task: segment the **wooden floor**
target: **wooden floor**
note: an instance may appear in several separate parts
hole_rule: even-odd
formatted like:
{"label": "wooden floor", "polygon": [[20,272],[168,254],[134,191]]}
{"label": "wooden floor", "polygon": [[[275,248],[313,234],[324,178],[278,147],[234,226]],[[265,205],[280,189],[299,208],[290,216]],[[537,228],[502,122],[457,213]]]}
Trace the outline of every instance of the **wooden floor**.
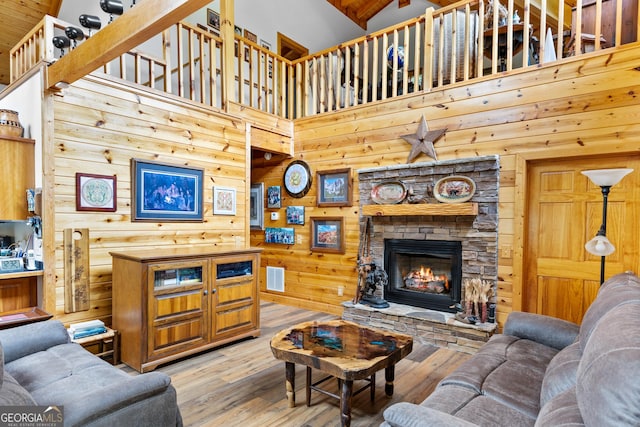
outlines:
{"label": "wooden floor", "polygon": [[[312,393],[312,407],[305,406],[305,368],[301,365],[296,367],[296,408],[289,408],[285,393],[284,362],[274,359],[269,346],[270,338],[278,331],[293,324],[305,321],[334,319],[334,316],[271,303],[263,303],[261,307],[261,337],[246,340],[162,366],[156,369],[169,375],[177,391],[179,405],[185,426],[223,426],[227,427],[278,426],[305,427],[340,426],[339,404],[337,400],[320,393]],[[384,391],[384,372],[378,375],[375,403],[370,402],[368,390],[353,398],[352,426],[377,426],[383,421],[382,412],[388,405],[403,401],[420,402],[432,391],[438,381],[469,357],[469,355],[414,342],[412,353],[396,365],[395,392],[391,398],[386,397]],[[335,387],[337,393],[337,382],[331,381],[326,383],[327,388]],[[122,369],[135,375],[135,371],[121,364]]]}

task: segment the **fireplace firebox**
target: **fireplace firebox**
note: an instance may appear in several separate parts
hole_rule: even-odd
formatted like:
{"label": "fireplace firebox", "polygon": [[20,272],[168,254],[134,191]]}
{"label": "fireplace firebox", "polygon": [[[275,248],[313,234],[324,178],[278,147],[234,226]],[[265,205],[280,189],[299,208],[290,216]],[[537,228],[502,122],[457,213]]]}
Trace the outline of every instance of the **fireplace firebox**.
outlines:
{"label": "fireplace firebox", "polygon": [[401,239],[384,239],[384,267],[388,276],[388,283],[384,291],[384,297],[387,301],[446,312],[457,312],[456,304],[460,303],[461,298],[462,264],[462,243],[457,241],[420,240]]}

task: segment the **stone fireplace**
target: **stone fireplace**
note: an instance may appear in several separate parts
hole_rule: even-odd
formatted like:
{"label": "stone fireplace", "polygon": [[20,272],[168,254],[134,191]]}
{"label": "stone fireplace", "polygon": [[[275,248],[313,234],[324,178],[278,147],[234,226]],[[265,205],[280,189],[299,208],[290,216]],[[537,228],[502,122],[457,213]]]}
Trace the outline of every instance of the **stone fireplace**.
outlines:
{"label": "stone fireplace", "polygon": [[[479,279],[491,282],[494,289],[492,303],[496,303],[497,273],[499,156],[479,157],[363,169],[358,171],[361,219],[364,223],[369,217],[368,254],[377,265],[385,270],[390,280],[383,296],[392,306],[387,309],[370,309],[359,304],[345,304],[345,318],[416,335],[423,335],[424,341],[458,349],[461,340],[488,339],[495,329],[495,324],[467,325],[455,320],[454,315],[464,298],[464,280]],[[475,193],[468,202],[459,204],[441,203],[433,197],[433,187],[440,179],[454,175],[469,178],[475,183]],[[400,181],[419,202],[411,205],[406,200],[396,205],[377,205],[372,199],[372,189],[381,182]],[[429,325],[417,326],[424,318]],[[447,331],[444,338],[440,335],[443,330]]]}

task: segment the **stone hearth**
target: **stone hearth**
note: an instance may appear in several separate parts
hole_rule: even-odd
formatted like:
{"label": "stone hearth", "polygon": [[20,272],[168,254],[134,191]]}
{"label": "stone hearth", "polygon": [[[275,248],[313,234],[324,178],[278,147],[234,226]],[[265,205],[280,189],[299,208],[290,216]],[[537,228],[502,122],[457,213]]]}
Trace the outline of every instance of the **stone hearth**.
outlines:
{"label": "stone hearth", "polygon": [[389,308],[377,309],[366,305],[349,302],[343,302],[344,308],[342,318],[348,321],[410,335],[418,342],[472,354],[476,352],[495,332],[497,328],[497,323],[480,323],[474,325],[463,323],[455,319],[455,314],[447,313],[404,305],[391,303]]}

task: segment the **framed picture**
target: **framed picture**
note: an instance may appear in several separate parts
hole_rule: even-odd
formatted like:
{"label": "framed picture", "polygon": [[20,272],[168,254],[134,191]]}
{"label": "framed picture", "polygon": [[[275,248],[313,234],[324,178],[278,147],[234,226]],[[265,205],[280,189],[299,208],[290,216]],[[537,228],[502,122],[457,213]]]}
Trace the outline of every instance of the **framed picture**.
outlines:
{"label": "framed picture", "polygon": [[264,183],[251,184],[250,195],[250,228],[253,229],[264,230]]}
{"label": "framed picture", "polygon": [[301,225],[305,225],[305,210],[304,206],[287,206],[286,211],[286,218],[287,224]]}
{"label": "framed picture", "polygon": [[271,44],[266,41],[262,39],[260,39],[260,46],[267,50],[271,50]]}
{"label": "framed picture", "polygon": [[341,253],[345,253],[344,230],[344,217],[310,217],[312,233],[311,250],[318,252]]}
{"label": "framed picture", "polygon": [[117,209],[117,178],[115,175],[111,176],[80,173],[76,173],[76,211],[83,211],[115,212]]}
{"label": "framed picture", "polygon": [[317,171],[317,206],[352,206],[352,198],[351,169],[349,168],[323,171]]}
{"label": "framed picture", "polygon": [[234,33],[239,36],[241,36],[243,35],[242,28],[236,25],[234,27]]}
{"label": "framed picture", "polygon": [[258,40],[256,34],[253,33],[246,29],[244,29],[244,37],[250,41],[256,43],[258,43]]}
{"label": "framed picture", "polygon": [[209,8],[207,8],[207,24],[211,27],[218,31],[220,30],[220,17],[219,13]]}
{"label": "framed picture", "polygon": [[244,51],[244,61],[246,62],[250,62],[250,48],[247,46],[245,46]]}
{"label": "framed picture", "polygon": [[222,187],[213,187],[213,213],[219,215],[236,215],[236,191],[234,188]]}
{"label": "framed picture", "polygon": [[274,227],[276,228],[267,227],[265,231],[265,243],[287,244],[287,245],[296,243],[295,242],[294,228]]}
{"label": "framed picture", "polygon": [[154,162],[136,159],[131,159],[132,190],[132,220],[137,221],[203,221],[203,181],[204,173],[203,169]]}
{"label": "framed picture", "polygon": [[281,191],[280,186],[270,186],[267,190],[267,208],[281,208]]}

